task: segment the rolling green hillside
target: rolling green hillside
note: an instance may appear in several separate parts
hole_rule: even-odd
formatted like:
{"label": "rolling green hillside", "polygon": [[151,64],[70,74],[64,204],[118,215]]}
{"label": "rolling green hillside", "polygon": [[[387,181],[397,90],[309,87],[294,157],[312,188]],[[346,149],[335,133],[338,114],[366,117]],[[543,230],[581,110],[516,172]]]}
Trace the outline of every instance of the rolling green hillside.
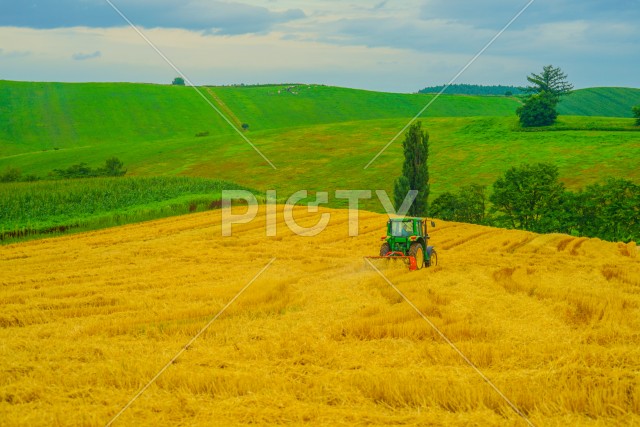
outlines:
{"label": "rolling green hillside", "polygon": [[636,105],[640,105],[640,89],[607,87],[601,87],[599,88],[593,88],[577,90],[569,96],[565,97],[558,106],[558,114],[565,115],[595,116],[610,117],[632,117],[631,108]]}
{"label": "rolling green hillside", "polygon": [[47,150],[88,148],[102,144],[151,142],[189,136],[202,131],[217,129],[219,133],[232,133],[219,116],[211,113],[211,108],[205,104],[191,88],[153,85],[99,83],[93,84],[29,83],[0,81],[0,152],[2,156]]}
{"label": "rolling green hillside", "polygon": [[[153,141],[194,137],[196,133],[208,132],[212,135],[225,135],[234,133],[192,88],[185,87],[116,83],[78,84],[13,82],[0,81],[0,152],[1,156],[46,149],[75,148],[103,143]],[[230,117],[238,126],[246,122],[252,131],[351,121],[414,116],[434,95],[414,95],[382,93],[322,86],[291,86],[229,87],[201,88],[203,94]],[[483,116],[511,116],[519,103],[514,99],[458,96],[444,96],[428,110],[427,116],[440,117]]]}
{"label": "rolling green hillside", "polygon": [[[192,88],[184,87],[119,83],[73,84],[0,81],[0,157],[59,149],[83,150],[101,144],[132,143],[189,139],[202,132],[213,136],[230,135],[234,133]],[[434,95],[385,93],[312,85],[272,85],[255,87],[204,87],[201,91],[239,127],[245,122],[252,132],[264,130],[366,120],[411,117],[431,100]],[[563,100],[559,108],[561,114],[616,117],[631,117],[631,106],[640,104],[640,89],[612,88],[581,89]],[[515,98],[444,95],[430,106],[424,117],[512,116],[519,103]]]}
{"label": "rolling green hillside", "polygon": [[[238,125],[249,124],[246,136],[277,166],[275,171],[205,103],[192,88],[151,85],[117,84],[56,84],[0,82],[0,173],[12,166],[44,178],[55,168],[64,168],[83,161],[96,168],[112,155],[120,158],[133,176],[184,175],[228,180],[260,190],[277,189],[283,198],[300,189],[332,191],[336,189],[384,189],[390,191],[401,169],[403,144],[398,140],[367,170],[362,169],[378,152],[432,97],[428,95],[408,95],[371,92],[313,85],[203,88],[203,93]],[[573,189],[608,176],[618,176],[640,181],[637,160],[640,156],[640,138],[632,119],[561,116],[557,126],[537,132],[522,132],[513,112],[519,103],[515,98],[448,95],[437,100],[422,119],[431,136],[431,187],[433,196],[470,183],[490,184],[508,167],[526,162],[553,162],[559,166],[563,181]],[[333,200],[331,206],[343,206],[346,202]],[[367,207],[379,209],[372,201]]]}
{"label": "rolling green hillside", "polygon": [[[235,87],[221,87],[211,88],[222,102],[232,110],[241,122],[249,124],[251,130],[273,129],[364,120],[413,117],[428,103],[435,95],[386,93],[312,85],[292,85],[290,86],[270,86],[239,88]],[[444,95],[430,106],[423,116],[428,117],[512,116],[519,103],[515,98]]]}

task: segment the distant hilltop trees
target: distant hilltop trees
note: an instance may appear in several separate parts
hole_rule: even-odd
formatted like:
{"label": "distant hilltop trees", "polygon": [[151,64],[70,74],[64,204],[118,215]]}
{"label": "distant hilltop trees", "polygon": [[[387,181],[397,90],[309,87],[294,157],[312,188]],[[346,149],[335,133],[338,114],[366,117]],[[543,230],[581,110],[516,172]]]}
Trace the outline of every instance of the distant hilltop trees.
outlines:
{"label": "distant hilltop trees", "polygon": [[[524,92],[522,88],[514,86],[494,85],[482,85],[460,84],[453,84],[446,88],[443,94],[477,95],[509,96],[523,94]],[[447,86],[445,85],[427,87],[419,91],[419,93],[428,94],[439,93]]]}

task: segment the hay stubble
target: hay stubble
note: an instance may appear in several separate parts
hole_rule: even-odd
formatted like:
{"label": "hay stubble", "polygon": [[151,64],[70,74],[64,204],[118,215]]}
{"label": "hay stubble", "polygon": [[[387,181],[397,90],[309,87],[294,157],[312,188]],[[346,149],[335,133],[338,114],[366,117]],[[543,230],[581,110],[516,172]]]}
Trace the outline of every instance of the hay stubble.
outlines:
{"label": "hay stubble", "polygon": [[[522,421],[372,269],[366,268],[361,256],[377,254],[386,218],[379,214],[361,213],[359,237],[348,237],[347,211],[327,210],[333,217],[329,228],[311,239],[293,235],[278,218],[278,237],[265,237],[264,213],[252,223],[235,226],[233,237],[221,238],[219,212],[210,212],[0,248],[0,425],[103,425],[274,256],[278,260],[119,419],[121,425],[196,424],[399,424],[518,425]],[[430,234],[440,256],[438,267],[411,273],[403,268],[390,268],[382,271],[537,425],[640,423],[640,266],[635,246],[554,235],[542,235],[441,222]],[[302,225],[311,226],[319,217],[299,209],[295,212]]]}

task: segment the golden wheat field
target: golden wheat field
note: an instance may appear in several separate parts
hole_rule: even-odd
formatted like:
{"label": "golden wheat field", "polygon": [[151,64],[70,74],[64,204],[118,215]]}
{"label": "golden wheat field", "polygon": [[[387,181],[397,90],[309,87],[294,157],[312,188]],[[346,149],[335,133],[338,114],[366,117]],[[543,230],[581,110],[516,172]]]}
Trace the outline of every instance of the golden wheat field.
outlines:
{"label": "golden wheat field", "polygon": [[[431,425],[528,425],[361,257],[377,254],[387,217],[383,215],[360,212],[360,237],[348,237],[348,211],[319,210],[332,215],[328,229],[312,238],[294,235],[279,216],[277,237],[266,237],[264,211],[251,223],[234,226],[232,237],[221,237],[220,212],[202,213],[83,234],[0,247],[0,425],[105,425],[274,257],[273,263],[112,425]],[[392,267],[381,270],[536,426],[640,424],[640,260],[635,246],[560,235],[541,235],[440,221],[430,233],[439,253],[439,266],[415,272]],[[295,212],[301,224],[314,224],[320,215],[298,207]]]}

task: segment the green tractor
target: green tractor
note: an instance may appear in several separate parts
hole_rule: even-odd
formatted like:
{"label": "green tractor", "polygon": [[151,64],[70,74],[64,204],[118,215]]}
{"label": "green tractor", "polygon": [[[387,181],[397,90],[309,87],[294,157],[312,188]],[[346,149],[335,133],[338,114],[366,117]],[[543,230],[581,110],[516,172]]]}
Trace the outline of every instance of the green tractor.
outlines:
{"label": "green tractor", "polygon": [[[437,265],[437,253],[433,246],[428,246],[429,236],[427,232],[427,220],[423,218],[409,217],[390,219],[387,224],[387,235],[382,237],[383,243],[380,249],[380,255],[375,257],[369,257],[367,258],[386,259],[401,259],[408,262],[410,270],[418,270],[425,266],[429,267]],[[431,220],[431,226],[435,228],[435,223]]]}

